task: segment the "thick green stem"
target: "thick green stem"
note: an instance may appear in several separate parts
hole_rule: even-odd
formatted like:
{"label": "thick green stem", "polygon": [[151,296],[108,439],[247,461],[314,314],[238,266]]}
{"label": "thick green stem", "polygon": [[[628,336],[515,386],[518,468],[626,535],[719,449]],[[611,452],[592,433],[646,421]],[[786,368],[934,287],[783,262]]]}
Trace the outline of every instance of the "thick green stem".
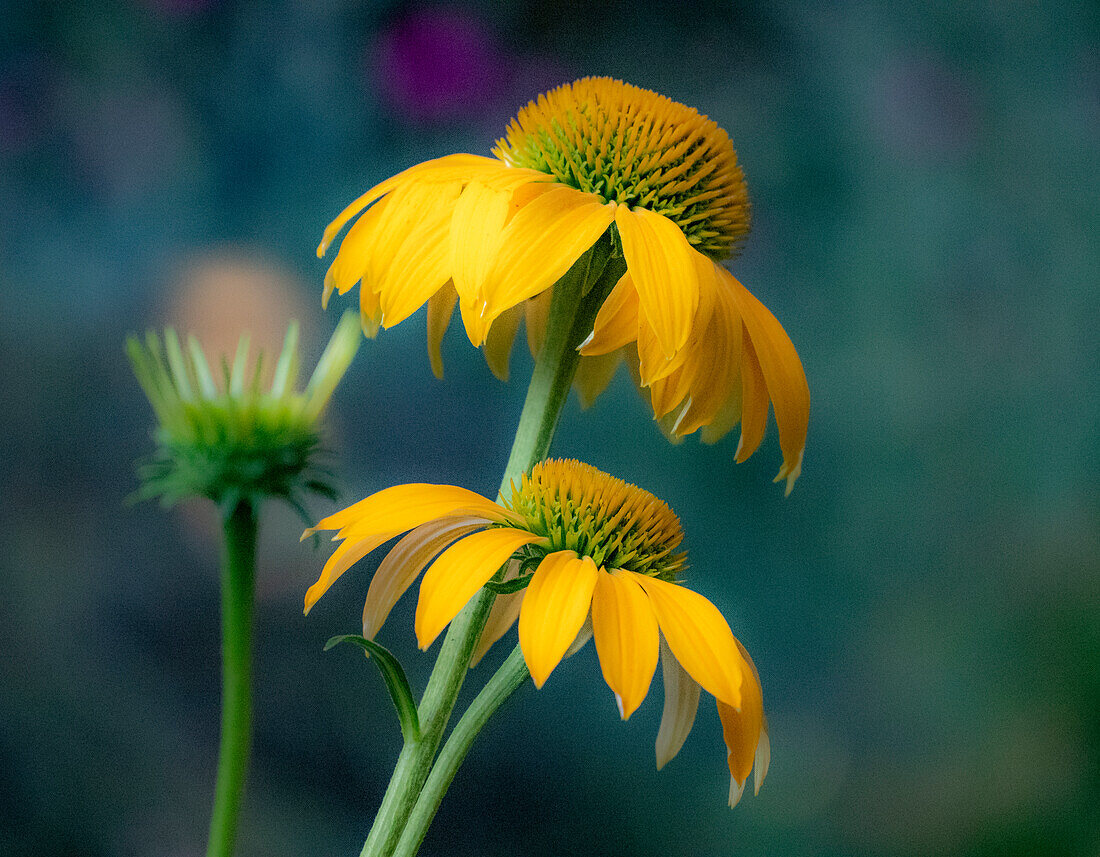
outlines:
{"label": "thick green stem", "polygon": [[[550,443],[573,379],[578,361],[577,347],[591,329],[598,308],[622,272],[621,260],[611,256],[610,239],[604,238],[590,250],[555,284],[545,341],[536,363],[500,490],[506,492],[513,480],[547,455]],[[464,679],[474,649],[484,627],[495,596],[485,588],[473,598],[450,624],[418,710],[421,729],[420,740],[404,745],[374,823],[360,857],[390,857],[427,778]]]}
{"label": "thick green stem", "polygon": [[441,750],[406,823],[392,857],[413,857],[418,851],[443,797],[475,739],[489,719],[514,692],[525,683],[529,674],[522,651],[518,644],[461,717]]}
{"label": "thick green stem", "polygon": [[250,753],[252,710],[251,687],[255,559],[257,535],[257,518],[253,505],[242,499],[226,515],[223,522],[224,536],[221,575],[222,609],[222,705],[221,734],[214,802],[206,857],[231,857],[234,848]]}

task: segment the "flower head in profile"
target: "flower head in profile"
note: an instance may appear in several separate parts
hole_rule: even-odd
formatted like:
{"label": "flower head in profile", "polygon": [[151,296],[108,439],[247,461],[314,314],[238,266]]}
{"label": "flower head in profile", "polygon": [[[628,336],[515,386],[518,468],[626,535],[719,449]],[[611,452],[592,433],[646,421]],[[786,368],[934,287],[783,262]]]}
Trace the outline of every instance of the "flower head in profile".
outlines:
{"label": "flower head in profile", "polygon": [[714,604],[677,582],[686,565],[679,520],[669,507],[653,495],[581,462],[554,459],[535,466],[500,504],[455,485],[409,484],[383,490],[327,518],[308,531],[337,530],[336,539],[342,541],[305,597],[307,612],[340,575],[361,558],[395,536],[408,532],[382,561],[369,586],[363,613],[363,635],[372,640],[400,596],[423,574],[415,616],[415,634],[425,650],[476,593],[487,584],[505,592],[496,599],[474,657],[475,661],[518,620],[519,643],[533,680],[540,688],[564,657],[593,637],[604,678],[626,720],[644,700],[660,659],[665,689],[665,706],[656,746],[658,768],[677,754],[693,725],[701,688],[715,696],[724,733],[731,776],[731,805],[735,804],[754,765],[757,789],[766,772],[769,754],[760,683],[753,663]]}
{"label": "flower head in profile", "polygon": [[321,441],[319,419],[359,347],[360,337],[354,313],[343,316],[304,390],[296,390],[299,363],[297,322],[290,325],[268,389],[262,388],[263,354],[249,371],[250,338],[242,335],[231,365],[224,357],[217,379],[195,337],[188,337],[186,352],[172,327],[161,338],[149,331],[144,342],[132,336],[127,340],[127,350],[134,372],[158,418],[155,454],[138,469],[143,484],[136,499],[159,497],[168,505],[187,497],[206,497],[219,503],[275,497],[286,500],[305,515],[301,501],[305,492],[334,496],[328,471],[317,464]]}
{"label": "flower head in profile", "polygon": [[358,284],[362,324],[367,333],[402,322],[427,302],[428,348],[434,372],[442,374],[440,343],[457,302],[470,343],[485,347],[486,360],[497,375],[506,378],[510,349],[522,318],[533,355],[542,347],[553,285],[605,235],[609,235],[618,282],[602,308],[591,337],[584,343],[576,383],[586,404],[604,389],[621,358],[626,359],[669,436],[682,436],[703,428],[705,440],[717,440],[740,421],[743,429],[736,459],[743,462],[760,444],[772,403],[784,460],[778,476],[792,486],[800,471],[808,420],[809,394],[801,361],[780,323],[720,263],[734,255],[749,232],[750,207],[744,178],[729,136],[705,115],[658,94],[609,78],[586,78],[548,92],[520,110],[489,158],[461,153],[418,164],[378,184],[346,208],[328,227],[318,250],[320,256],[348,223],[354,219],[326,276],[323,301]]}

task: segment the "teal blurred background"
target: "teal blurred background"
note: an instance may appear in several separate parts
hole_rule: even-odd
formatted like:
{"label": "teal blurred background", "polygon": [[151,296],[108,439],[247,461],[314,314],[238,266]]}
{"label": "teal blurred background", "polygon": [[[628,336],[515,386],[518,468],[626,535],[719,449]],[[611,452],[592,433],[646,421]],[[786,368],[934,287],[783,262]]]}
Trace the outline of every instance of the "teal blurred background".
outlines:
{"label": "teal blurred background", "polygon": [[[781,462],[774,432],[748,464],[734,466],[735,436],[715,446],[666,444],[623,371],[588,413],[571,400],[555,448],[659,493],[684,519],[696,587],[721,608],[759,665],[772,729],[773,766],[762,793],[729,812],[721,729],[706,703],[681,755],[659,774],[652,764],[661,688],[623,725],[589,646],[537,692],[526,687],[483,735],[440,810],[424,855],[1100,855],[1100,613],[1097,344],[1100,204],[1100,13],[1095,3],[664,3],[609,0],[432,5],[166,0],[97,3],[12,1],[0,22],[0,567],[0,855],[201,855],[214,770],[218,712],[217,562],[211,509],[124,505],[136,485],[132,461],[151,450],[152,415],[124,361],[125,334],[171,322],[224,350],[245,326],[270,345],[299,316],[316,356],[346,300],[322,313],[316,243],[326,222],[369,185],[413,163],[456,151],[486,153],[516,109],[544,89],[586,74],[613,75],[699,108],[731,133],[751,187],[755,229],[733,270],[783,321],[804,360],[814,401],[803,476],[789,500],[769,481]],[[264,512],[259,577],[256,743],[240,855],[357,854],[399,748],[399,730],[374,669],[351,651],[320,652],[329,635],[355,631],[376,554],[340,581],[306,620],[300,605],[326,554],[298,544],[294,515],[273,505]],[[531,359],[517,347],[511,384],[499,384],[455,329],[445,342],[446,380],[430,376],[421,314],[365,345],[336,397],[330,421],[347,501],[398,482],[429,480],[494,491],[520,407]],[[382,633],[422,688],[432,659],[415,650],[408,598]]]}

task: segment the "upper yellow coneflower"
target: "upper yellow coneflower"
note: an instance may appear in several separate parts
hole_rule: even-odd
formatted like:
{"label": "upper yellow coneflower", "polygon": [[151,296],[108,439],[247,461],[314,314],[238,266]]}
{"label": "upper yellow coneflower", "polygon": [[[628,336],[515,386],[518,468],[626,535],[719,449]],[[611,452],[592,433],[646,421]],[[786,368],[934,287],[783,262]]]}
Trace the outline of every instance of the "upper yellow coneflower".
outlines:
{"label": "upper yellow coneflower", "polygon": [[323,301],[360,283],[361,322],[368,333],[399,323],[427,303],[429,357],[437,376],[443,372],[439,345],[457,302],[469,341],[485,348],[487,362],[497,375],[506,378],[509,353],[522,317],[533,354],[538,352],[545,334],[551,288],[609,229],[623,275],[602,309],[577,371],[577,386],[586,403],[603,391],[622,356],[626,358],[669,435],[682,436],[703,428],[705,441],[717,439],[741,421],[742,435],[737,458],[742,462],[760,445],[770,402],[774,409],[784,461],[777,479],[786,479],[789,491],[800,470],[808,423],[809,393],[799,357],[781,325],[719,262],[733,255],[749,231],[750,208],[745,182],[730,137],[707,117],[664,96],[608,78],[586,78],[550,91],[522,109],[490,157],[457,154],[418,164],[370,189],[328,226],[318,250],[320,256],[348,222],[355,218],[326,276]]}
{"label": "upper yellow coneflower", "polygon": [[524,588],[497,597],[473,658],[475,662],[518,620],[520,645],[534,683],[540,688],[563,658],[593,636],[602,670],[624,720],[634,712],[646,696],[660,658],[663,665],[665,708],[657,740],[658,768],[678,753],[694,721],[701,686],[716,698],[727,749],[733,806],[755,765],[758,789],[767,769],[768,741],[760,684],[754,666],[719,611],[706,599],[676,582],[685,565],[680,521],[668,506],[651,494],[578,461],[551,460],[535,465],[501,504],[456,486],[415,484],[387,488],[325,519],[305,533],[337,529],[336,539],[342,541],[305,597],[307,612],[344,571],[384,542],[410,529],[383,560],[370,583],[363,612],[363,636],[373,639],[398,599],[425,569],[414,621],[419,646],[426,649],[482,587],[495,578]]}

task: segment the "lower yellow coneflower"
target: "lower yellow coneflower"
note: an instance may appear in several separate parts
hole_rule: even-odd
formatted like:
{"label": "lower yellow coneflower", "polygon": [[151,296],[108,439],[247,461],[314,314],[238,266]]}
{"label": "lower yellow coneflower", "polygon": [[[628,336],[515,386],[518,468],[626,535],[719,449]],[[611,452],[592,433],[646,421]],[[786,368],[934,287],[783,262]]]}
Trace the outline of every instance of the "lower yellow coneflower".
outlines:
{"label": "lower yellow coneflower", "polygon": [[660,659],[665,687],[665,706],[656,746],[658,768],[677,754],[693,725],[701,687],[716,697],[731,773],[730,804],[735,805],[755,765],[758,790],[768,764],[768,741],[759,679],[751,660],[714,604],[676,582],[685,565],[680,522],[670,508],[655,496],[582,462],[554,459],[536,465],[500,504],[455,485],[412,484],[388,488],[328,517],[305,533],[336,529],[335,540],[342,541],[305,597],[306,613],[345,570],[385,542],[409,530],[384,559],[370,583],[363,612],[363,635],[373,639],[396,602],[425,568],[415,616],[415,631],[420,647],[426,649],[478,591],[492,580],[523,588],[497,597],[473,658],[474,662],[518,620],[520,648],[535,684],[540,688],[563,658],[593,637],[604,677],[625,720],[645,698]]}

